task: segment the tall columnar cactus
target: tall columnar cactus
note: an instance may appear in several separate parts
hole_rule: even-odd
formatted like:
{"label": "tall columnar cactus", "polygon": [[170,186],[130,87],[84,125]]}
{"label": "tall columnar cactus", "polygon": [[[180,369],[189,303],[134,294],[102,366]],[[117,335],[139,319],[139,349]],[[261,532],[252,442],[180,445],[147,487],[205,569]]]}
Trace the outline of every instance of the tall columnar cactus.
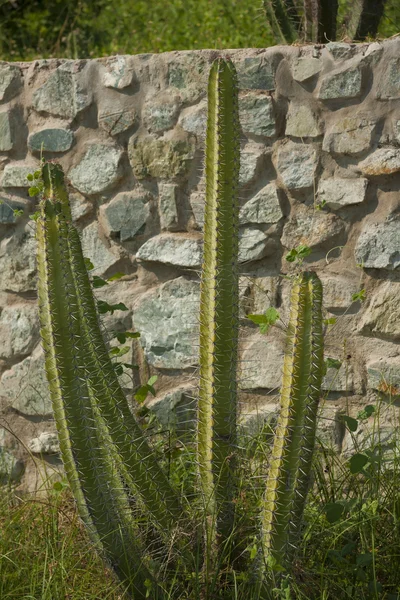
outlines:
{"label": "tall columnar cactus", "polygon": [[[219,58],[211,66],[208,94],[209,102],[206,153],[206,196],[203,267],[201,281],[200,318],[200,380],[198,405],[197,460],[204,517],[201,523],[194,523],[171,487],[123,394],[99,326],[99,319],[77,231],[73,225],[62,168],[54,163],[44,163],[41,168],[42,186],[39,217],[37,224],[40,321],[47,373],[64,466],[79,512],[93,540],[135,600],[150,597],[155,600],[175,597],[165,591],[169,566],[174,581],[197,569],[201,574],[197,588],[202,598],[217,598],[217,588],[209,583],[218,579],[218,567],[223,565],[224,573],[232,567],[229,556],[235,556],[235,506],[238,496],[237,411],[238,279],[237,265],[238,243],[238,205],[239,141],[238,96],[235,68],[231,61]],[[291,311],[282,387],[281,410],[262,510],[262,532],[260,550],[267,561],[271,555],[281,564],[287,564],[288,549],[295,540],[308,488],[322,370],[321,284],[314,273],[305,273],[295,281],[292,292]],[[257,568],[256,586],[251,588],[250,600],[259,599],[259,589],[265,589],[265,570]],[[192,533],[203,527],[202,544]],[[159,560],[172,555],[162,567]]]}
{"label": "tall columnar cactus", "polygon": [[237,265],[238,243],[238,223],[239,133],[238,99],[236,71],[231,61],[217,59],[211,68],[208,91],[208,119],[206,143],[206,187],[204,237],[204,252],[201,283],[200,314],[200,381],[198,405],[198,458],[201,486],[208,519],[208,543],[212,545],[216,535],[220,534],[223,540],[228,539],[233,527],[233,502],[235,491],[236,420],[237,402],[236,370],[238,331],[238,278]]}
{"label": "tall columnar cactus", "polygon": [[[298,40],[317,43],[325,43],[336,40],[337,30],[337,20],[339,5],[338,0],[288,0],[262,0],[267,20],[277,43],[285,43],[290,44]],[[344,20],[345,28],[345,34],[352,39],[362,41],[369,37],[376,36],[386,0],[350,0],[348,13]]]}
{"label": "tall columnar cactus", "polygon": [[323,354],[322,284],[314,272],[304,272],[294,281],[291,294],[290,318],[287,335],[280,403],[281,407],[271,456],[262,512],[262,538],[265,558],[273,557],[279,565],[287,567],[288,560],[297,537],[308,489],[315,438],[316,418],[324,367]]}

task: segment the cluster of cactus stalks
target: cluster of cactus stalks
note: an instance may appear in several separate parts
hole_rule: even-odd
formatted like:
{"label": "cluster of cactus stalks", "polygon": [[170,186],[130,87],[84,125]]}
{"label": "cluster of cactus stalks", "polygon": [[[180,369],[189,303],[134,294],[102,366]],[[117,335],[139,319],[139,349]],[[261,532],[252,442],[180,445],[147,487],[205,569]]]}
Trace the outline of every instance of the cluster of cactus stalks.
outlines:
{"label": "cluster of cactus stalks", "polygon": [[379,24],[382,17],[386,0],[350,0],[350,5],[348,13],[340,27],[338,23],[339,0],[263,0],[263,5],[267,20],[277,43],[291,44],[298,41],[304,42],[325,43],[336,40],[338,32],[341,39],[343,37],[357,41],[363,41],[369,37],[373,38],[377,35]]}
{"label": "cluster of cactus stalks", "polygon": [[[37,223],[40,321],[46,367],[64,467],[81,516],[95,544],[123,584],[127,594],[136,599],[185,598],[183,581],[197,573],[191,598],[237,598],[226,574],[232,569],[232,557],[237,556],[236,509],[239,491],[238,468],[241,458],[237,437],[238,276],[238,220],[239,134],[237,74],[231,61],[219,57],[212,65],[209,78],[206,159],[206,200],[200,308],[200,373],[197,422],[198,512],[190,510],[190,501],[180,497],[170,483],[122,391],[100,327],[99,317],[77,230],[73,226],[64,175],[58,163],[44,162],[41,168],[40,216]],[[290,563],[299,533],[310,477],[317,413],[323,369],[322,306],[322,286],[315,273],[302,273],[293,280],[281,394],[281,410],[255,527],[258,551],[248,559],[249,585],[246,598],[272,598],[270,568],[271,560],[290,573]],[[225,585],[217,586],[223,572]]]}

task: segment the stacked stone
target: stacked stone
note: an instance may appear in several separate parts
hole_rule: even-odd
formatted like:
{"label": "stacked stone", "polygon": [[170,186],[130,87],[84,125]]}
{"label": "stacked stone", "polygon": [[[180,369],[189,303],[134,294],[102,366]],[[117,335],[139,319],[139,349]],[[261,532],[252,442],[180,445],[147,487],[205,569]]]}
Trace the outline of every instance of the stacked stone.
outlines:
{"label": "stacked stone", "polygon": [[[35,199],[29,198],[27,175],[38,167],[40,155],[60,161],[70,182],[74,221],[81,232],[85,255],[93,261],[95,275],[107,277],[121,271],[126,275],[95,293],[109,303],[124,302],[129,310],[106,316],[105,325],[112,332],[134,328],[142,334],[131,359],[140,363],[141,377],[158,374],[158,396],[149,403],[163,423],[185,431],[193,423],[196,380],[199,284],[202,250],[207,73],[216,52],[206,50],[85,60],[43,60],[30,63],[0,63],[0,300],[0,482],[15,481],[25,490],[37,487],[37,466],[59,468],[58,450],[41,349],[37,311],[34,221],[28,218],[35,210]],[[240,114],[242,130],[240,184],[241,343],[241,388],[243,431],[254,431],[276,415],[285,332],[275,328],[264,336],[245,316],[276,306],[284,323],[288,313],[289,281],[282,276],[296,268],[284,258],[290,249],[304,243],[313,249],[304,266],[316,270],[324,283],[326,318],[339,317],[336,325],[327,327],[326,356],[343,361],[340,369],[329,368],[325,378],[320,437],[344,456],[352,451],[352,439],[339,416],[348,406],[355,417],[362,406],[382,401],[387,408],[382,423],[383,438],[389,443],[397,419],[390,402],[400,395],[400,304],[399,300],[400,230],[400,39],[363,44],[330,43],[325,46],[282,47],[228,51],[238,70],[240,86]],[[366,419],[356,433],[359,442],[368,442],[370,430]],[[366,302],[352,302],[352,295],[365,288]],[[128,389],[131,382],[125,374],[122,384]],[[28,459],[28,451],[40,461]]]}

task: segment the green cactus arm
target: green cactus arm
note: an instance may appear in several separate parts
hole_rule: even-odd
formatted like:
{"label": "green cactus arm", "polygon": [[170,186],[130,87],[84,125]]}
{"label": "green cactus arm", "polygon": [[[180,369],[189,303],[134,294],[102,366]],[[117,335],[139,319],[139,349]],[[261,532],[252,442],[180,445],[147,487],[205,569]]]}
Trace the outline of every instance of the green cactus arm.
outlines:
{"label": "green cactus arm", "polygon": [[380,22],[383,15],[386,2],[386,0],[356,0],[352,3],[351,10],[345,20],[347,24],[347,35],[356,41],[363,41],[368,37],[375,37],[377,34]]}
{"label": "green cactus arm", "polygon": [[304,0],[304,7],[305,29],[305,41],[317,43],[319,39],[321,16],[321,11],[320,0]]}
{"label": "green cactus arm", "polygon": [[277,43],[291,44],[298,39],[299,29],[300,22],[296,7],[291,0],[263,0],[263,5],[267,20],[270,26]]}
{"label": "green cactus arm", "polygon": [[230,60],[217,59],[211,67],[208,90],[208,116],[206,146],[206,194],[203,265],[201,283],[200,312],[200,375],[197,440],[199,469],[201,487],[209,518],[209,543],[218,532],[224,540],[230,535],[233,525],[233,508],[236,441],[236,423],[237,401],[236,374],[238,326],[238,284],[237,263],[238,241],[238,200],[237,196],[239,165],[239,130],[237,81],[235,68]]}
{"label": "green cactus arm", "polygon": [[314,438],[310,434],[309,425],[315,426],[315,416],[320,390],[320,381],[323,360],[322,351],[322,313],[321,309],[322,293],[319,280],[314,273],[304,273],[297,277],[292,286],[290,316],[284,362],[280,403],[281,409],[274,440],[262,509],[262,541],[264,556],[266,560],[271,556],[282,566],[287,564],[290,542],[290,525],[292,517],[301,512],[299,506],[294,504],[297,492],[303,492],[307,482],[300,472],[309,473],[310,466],[304,462],[311,461],[311,453],[302,451],[303,443],[312,447]]}
{"label": "green cactus arm", "polygon": [[[41,204],[41,217],[38,221],[38,244],[39,300],[41,327],[46,360],[46,369],[50,387],[62,455],[71,487],[75,495],[80,516],[84,520],[97,547],[101,549],[119,577],[129,583],[129,587],[137,598],[145,598],[146,590],[145,581],[153,578],[144,563],[138,544],[135,525],[129,513],[129,500],[123,488],[121,479],[116,471],[112,456],[102,444],[102,435],[95,427],[95,416],[91,407],[90,393],[81,366],[85,352],[79,341],[79,323],[73,316],[76,305],[76,300],[73,293],[73,281],[67,258],[68,251],[66,241],[68,228],[61,204],[57,198],[50,200],[45,196],[49,189],[45,189],[45,194]],[[47,174],[44,166],[44,182]]]}

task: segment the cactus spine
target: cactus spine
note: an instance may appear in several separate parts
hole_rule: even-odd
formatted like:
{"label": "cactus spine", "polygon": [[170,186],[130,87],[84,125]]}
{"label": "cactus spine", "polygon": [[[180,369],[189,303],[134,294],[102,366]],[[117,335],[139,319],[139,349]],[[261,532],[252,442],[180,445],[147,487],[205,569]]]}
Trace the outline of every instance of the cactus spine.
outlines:
{"label": "cactus spine", "polygon": [[323,373],[322,285],[316,274],[307,272],[298,276],[293,284],[291,295],[291,305],[284,364],[280,403],[281,408],[276,430],[266,486],[262,516],[262,538],[265,558],[273,557],[279,565],[287,567],[288,559],[296,540],[298,528],[304,508],[308,487],[315,436],[316,417]]}
{"label": "cactus spine", "polygon": [[208,119],[206,145],[206,192],[204,238],[204,253],[201,284],[200,313],[200,382],[198,406],[198,428],[197,435],[199,470],[201,487],[208,517],[208,543],[212,544],[216,535],[220,533],[225,541],[233,529],[233,502],[235,487],[236,421],[237,403],[236,374],[238,325],[238,278],[237,265],[238,243],[238,201],[237,194],[239,171],[239,128],[237,78],[232,61],[217,59],[211,68],[208,91]]}

